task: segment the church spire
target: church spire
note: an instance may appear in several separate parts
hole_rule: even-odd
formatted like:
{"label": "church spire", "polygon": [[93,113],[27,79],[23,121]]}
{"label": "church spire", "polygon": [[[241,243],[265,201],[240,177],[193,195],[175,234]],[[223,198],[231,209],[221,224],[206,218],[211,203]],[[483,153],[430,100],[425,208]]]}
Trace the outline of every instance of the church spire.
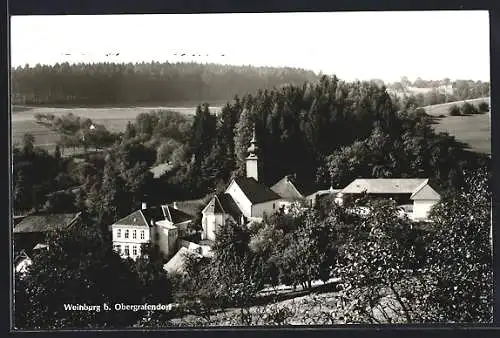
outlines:
{"label": "church spire", "polygon": [[246,159],[246,174],[247,178],[254,178],[257,182],[258,180],[258,158],[257,154],[258,148],[256,138],[255,125],[254,125],[252,138],[250,142],[250,146],[248,148],[248,156]]}
{"label": "church spire", "polygon": [[251,156],[255,156],[256,158],[258,149],[256,138],[255,125],[253,128],[253,133],[249,148],[247,150],[249,154],[249,158]]}

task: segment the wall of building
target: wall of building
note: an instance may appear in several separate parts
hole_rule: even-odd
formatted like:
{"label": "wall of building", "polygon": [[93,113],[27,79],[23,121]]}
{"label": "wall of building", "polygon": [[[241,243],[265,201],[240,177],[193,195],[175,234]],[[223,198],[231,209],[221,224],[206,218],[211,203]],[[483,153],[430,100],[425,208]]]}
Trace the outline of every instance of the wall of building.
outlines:
{"label": "wall of building", "polygon": [[202,235],[202,239],[215,240],[215,232],[217,228],[223,225],[224,225],[225,220],[229,217],[227,215],[219,214],[205,214],[204,212],[202,219],[202,229],[203,227]]}
{"label": "wall of building", "polygon": [[254,217],[259,217],[259,218],[263,217],[264,212],[265,213],[269,216],[271,215],[278,210],[280,206],[282,201],[280,200],[271,200],[273,201],[269,201],[262,203],[256,204],[252,206],[251,207],[251,216]]}
{"label": "wall of building", "polygon": [[[151,236],[149,227],[140,227],[117,225],[112,225],[112,236],[113,248],[123,257],[130,257],[133,259],[135,259],[141,255],[141,245],[150,241]],[[125,237],[127,230],[128,232],[128,238]]]}
{"label": "wall of building", "polygon": [[247,217],[251,217],[252,215],[252,203],[248,199],[243,192],[235,182],[233,181],[228,187],[226,190],[226,193],[230,194],[238,206],[243,215]]}
{"label": "wall of building", "polygon": [[246,161],[246,173],[247,177],[253,177],[257,182],[259,178],[258,165],[258,159],[256,158],[247,158]]}
{"label": "wall of building", "polygon": [[156,243],[165,258],[168,258],[172,256],[177,252],[177,248],[178,230],[175,228],[165,227],[158,224],[156,228],[157,235],[157,239]]}
{"label": "wall of building", "polygon": [[[112,230],[112,235],[113,241],[117,241],[131,243],[144,243],[150,241],[150,234],[149,227],[126,226],[120,225],[113,225]],[[128,229],[128,238],[125,237],[126,232]],[[117,233],[120,231],[120,234]]]}
{"label": "wall of building", "polygon": [[432,206],[436,204],[439,201],[433,200],[415,200],[413,204],[413,211],[412,218],[417,220],[420,219],[426,219],[428,218],[428,214]]}
{"label": "wall of building", "polygon": [[141,247],[142,243],[123,242],[117,241],[113,241],[113,249],[117,252],[119,253],[122,258],[127,258],[129,257],[135,260],[137,258],[141,255]]}
{"label": "wall of building", "polygon": [[178,236],[180,237],[190,235],[190,234],[188,231],[188,227],[191,222],[192,221],[185,221],[187,222],[178,223],[174,225],[178,228]]}

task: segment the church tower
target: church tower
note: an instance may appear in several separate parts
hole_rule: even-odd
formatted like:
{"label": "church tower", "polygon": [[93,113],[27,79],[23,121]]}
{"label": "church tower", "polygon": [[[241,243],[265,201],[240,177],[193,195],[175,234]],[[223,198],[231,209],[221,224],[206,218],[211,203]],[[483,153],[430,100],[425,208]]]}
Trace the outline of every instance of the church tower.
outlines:
{"label": "church tower", "polygon": [[258,150],[256,138],[255,127],[254,125],[253,132],[253,136],[249,146],[248,151],[249,155],[246,159],[246,174],[247,178],[253,177],[257,182],[258,180],[258,158],[257,154],[256,154]]}

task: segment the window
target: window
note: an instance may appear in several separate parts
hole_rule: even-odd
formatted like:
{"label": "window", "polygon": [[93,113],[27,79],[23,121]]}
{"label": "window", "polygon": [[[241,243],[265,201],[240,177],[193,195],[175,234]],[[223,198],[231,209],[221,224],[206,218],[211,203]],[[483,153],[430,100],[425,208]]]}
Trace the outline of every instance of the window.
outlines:
{"label": "window", "polygon": [[113,245],[113,249],[114,251],[119,253],[121,249],[121,246],[119,245]]}
{"label": "window", "polygon": [[145,239],[145,234],[144,230],[141,230],[141,239]]}
{"label": "window", "polygon": [[133,256],[137,256],[137,246],[133,246],[132,252]]}
{"label": "window", "polygon": [[129,246],[127,245],[126,244],[124,251],[125,256],[129,256],[130,254],[129,250]]}
{"label": "window", "polygon": [[138,238],[137,237],[137,231],[135,230],[133,230],[132,237],[134,239]]}
{"label": "window", "polygon": [[273,209],[275,209],[275,203],[273,203]]}
{"label": "window", "polygon": [[116,233],[116,237],[119,238],[121,238],[121,229],[117,229]]}
{"label": "window", "polygon": [[127,230],[129,229],[125,230],[124,238],[128,239],[129,237],[129,230]]}

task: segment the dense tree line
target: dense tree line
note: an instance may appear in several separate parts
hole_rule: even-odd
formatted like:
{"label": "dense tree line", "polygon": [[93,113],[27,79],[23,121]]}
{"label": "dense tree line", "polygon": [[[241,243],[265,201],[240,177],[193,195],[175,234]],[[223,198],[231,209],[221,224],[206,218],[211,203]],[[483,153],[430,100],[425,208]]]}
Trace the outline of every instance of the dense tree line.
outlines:
{"label": "dense tree line", "polygon": [[56,64],[52,66],[42,65],[19,67],[12,69],[11,76],[12,104],[29,105],[99,105],[174,104],[187,101],[196,102],[232,99],[235,94],[242,95],[255,92],[260,88],[270,88],[287,84],[298,84],[318,78],[313,72],[300,69],[221,65],[215,64],[145,62],[132,64],[103,63],[89,64]]}
{"label": "dense tree line", "polygon": [[477,106],[468,102],[465,102],[464,104],[459,107],[458,105],[454,104],[449,107],[448,111],[450,116],[471,115],[476,114],[480,114],[488,112],[490,110],[489,105],[488,103],[484,102],[479,103]]}
{"label": "dense tree line", "polygon": [[190,191],[191,195],[200,197],[221,187],[233,176],[244,175],[244,161],[254,125],[259,147],[260,181],[270,186],[286,174],[294,174],[307,190],[322,187],[342,187],[356,177],[429,177],[444,191],[460,184],[463,167],[479,167],[488,160],[482,155],[469,153],[452,137],[446,134],[434,132],[431,119],[421,109],[409,104],[403,107],[392,101],[385,88],[369,82],[348,83],[333,77],[323,77],[318,83],[299,86],[287,86],[279,89],[258,91],[257,95],[247,95],[227,103],[217,116],[210,113],[207,105],[198,107],[192,127],[184,163],[168,173],[166,180],[183,185],[179,190]]}
{"label": "dense tree line", "polygon": [[[431,125],[432,121],[423,111],[408,103],[402,106],[392,100],[384,88],[373,82],[345,82],[333,77],[324,76],[319,82],[258,91],[255,95],[247,94],[241,98],[237,96],[222,107],[217,115],[211,113],[208,104],[199,105],[193,118],[169,110],[140,114],[133,123],[129,123],[122,135],[111,137],[103,129],[101,142],[115,140],[115,145],[109,151],[107,166],[95,170],[100,178],[85,185],[84,193],[88,196],[99,195],[101,184],[115,179],[111,177],[117,172],[123,174],[143,162],[132,176],[144,175],[151,165],[170,162],[172,169],[156,182],[159,191],[165,191],[166,196],[149,196],[153,198],[167,200],[196,198],[224,188],[232,176],[244,175],[244,165],[250,138],[255,127],[259,149],[260,181],[269,186],[285,175],[294,174],[306,191],[332,186],[341,188],[356,177],[428,177],[443,191],[457,187],[462,181],[462,168],[480,166],[487,162],[486,157],[464,151],[462,146],[447,134],[434,132]],[[76,134],[84,132],[88,135],[94,132],[82,127],[90,121],[71,116],[60,118],[40,118],[40,122],[66,135],[72,130]],[[112,158],[122,153],[117,149],[129,149],[127,166],[111,169]],[[136,196],[129,206],[144,198],[147,189],[141,187],[141,196]],[[109,172],[110,180],[104,180],[104,173]]]}
{"label": "dense tree line", "polygon": [[[35,146],[35,140],[34,136],[30,134],[25,134],[23,140],[23,144],[19,147],[13,147],[13,170],[12,174],[13,192],[12,200],[15,213],[23,213],[42,209],[46,207],[50,209],[56,204],[61,204],[61,196],[68,194],[68,189],[74,186],[77,182],[67,173],[71,165],[70,161],[62,157],[60,148],[56,147],[54,154],[50,154],[45,150]],[[63,199],[62,204],[66,205],[65,209],[74,209],[72,203],[68,207],[67,199]],[[46,195],[52,193],[51,197]]]}

